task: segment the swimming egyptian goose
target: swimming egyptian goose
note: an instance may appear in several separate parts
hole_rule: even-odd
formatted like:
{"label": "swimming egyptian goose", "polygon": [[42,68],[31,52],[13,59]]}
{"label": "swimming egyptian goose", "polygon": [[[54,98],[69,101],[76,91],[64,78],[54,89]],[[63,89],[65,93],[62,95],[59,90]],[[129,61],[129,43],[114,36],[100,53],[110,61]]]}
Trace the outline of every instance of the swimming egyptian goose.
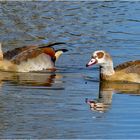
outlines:
{"label": "swimming egyptian goose", "polygon": [[113,67],[113,62],[111,56],[106,52],[102,50],[97,50],[99,51],[95,51],[92,55],[92,57],[88,64],[85,65],[88,67],[95,64],[99,64],[100,66],[100,79],[104,81],[104,80],[109,81],[122,81],[133,82],[140,83],[140,60],[126,62],[119,65],[114,68]]}
{"label": "swimming egyptian goose", "polygon": [[25,46],[20,48],[16,48],[13,50],[3,53],[0,44],[0,70],[9,71],[22,72],[39,71],[46,69],[51,69],[55,68],[55,63],[58,59],[62,53],[67,51],[67,49],[65,49],[53,50],[55,49],[51,46],[57,45],[64,44],[66,43],[57,42],[59,43],[54,43],[43,46]]}

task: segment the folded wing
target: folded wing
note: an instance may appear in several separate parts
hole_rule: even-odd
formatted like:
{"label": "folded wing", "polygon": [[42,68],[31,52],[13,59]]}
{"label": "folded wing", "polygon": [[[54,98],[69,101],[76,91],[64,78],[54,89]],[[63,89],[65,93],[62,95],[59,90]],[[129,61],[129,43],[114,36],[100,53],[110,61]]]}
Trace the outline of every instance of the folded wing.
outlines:
{"label": "folded wing", "polygon": [[137,61],[132,61],[126,62],[117,66],[114,68],[116,72],[117,71],[124,71],[126,73],[135,73],[140,74],[140,60],[135,60]]}

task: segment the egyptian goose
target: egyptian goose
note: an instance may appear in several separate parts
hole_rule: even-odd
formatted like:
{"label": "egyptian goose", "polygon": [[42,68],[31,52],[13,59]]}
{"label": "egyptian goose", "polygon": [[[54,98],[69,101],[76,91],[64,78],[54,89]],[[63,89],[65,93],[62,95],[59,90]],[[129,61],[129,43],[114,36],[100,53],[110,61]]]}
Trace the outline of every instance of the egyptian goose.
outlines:
{"label": "egyptian goose", "polygon": [[2,52],[1,45],[0,46],[0,70],[7,71],[24,72],[36,71],[40,71],[46,69],[51,69],[55,68],[55,63],[58,59],[62,53],[67,51],[67,49],[63,49],[53,50],[55,49],[51,46],[57,45],[64,44],[66,43],[57,42],[59,43],[54,43],[43,46],[26,46],[19,48],[15,48],[14,50],[8,51],[4,53]]}
{"label": "egyptian goose", "polygon": [[105,81],[122,81],[133,82],[140,83],[140,60],[126,62],[119,65],[114,68],[113,67],[113,62],[111,56],[106,52],[102,50],[97,50],[99,51],[95,51],[92,55],[92,56],[91,60],[87,63],[89,64],[86,64],[86,67],[88,67],[95,64],[99,64],[100,66],[100,80]]}

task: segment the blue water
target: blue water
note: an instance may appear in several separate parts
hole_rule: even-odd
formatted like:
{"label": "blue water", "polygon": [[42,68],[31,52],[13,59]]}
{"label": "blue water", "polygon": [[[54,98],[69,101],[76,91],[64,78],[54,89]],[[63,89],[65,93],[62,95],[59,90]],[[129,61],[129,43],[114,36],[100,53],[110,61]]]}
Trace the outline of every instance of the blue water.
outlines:
{"label": "blue water", "polygon": [[[97,65],[91,68],[86,68],[85,65],[89,60],[93,51],[100,49],[108,51],[111,55],[115,65],[126,61],[139,59],[140,46],[140,2],[138,1],[93,1],[87,1],[85,2],[79,1],[27,2],[8,2],[0,2],[0,42],[2,42],[4,51],[30,44],[40,44],[59,41],[68,43],[67,45],[59,46],[55,46],[55,48],[65,48],[70,51],[66,53],[59,59],[56,65],[58,69],[55,73],[44,72],[30,73],[18,73],[0,72],[0,139],[32,138],[43,139],[49,138],[53,139],[57,138],[72,139],[80,138],[105,139],[117,139],[140,138],[140,84],[102,83],[100,90],[99,88],[99,70]],[[97,107],[91,108],[85,101],[86,98],[96,101]]]}

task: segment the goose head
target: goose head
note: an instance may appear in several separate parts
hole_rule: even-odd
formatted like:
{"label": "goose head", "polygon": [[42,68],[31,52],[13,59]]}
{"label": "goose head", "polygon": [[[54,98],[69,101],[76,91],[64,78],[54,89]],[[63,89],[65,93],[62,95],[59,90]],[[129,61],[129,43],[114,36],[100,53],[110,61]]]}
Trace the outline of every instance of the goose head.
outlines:
{"label": "goose head", "polygon": [[106,52],[102,50],[100,50],[93,52],[93,53],[91,57],[91,59],[86,65],[86,67],[89,67],[95,64],[98,64],[103,67],[103,66],[112,65],[112,59],[110,55]]}
{"label": "goose head", "polygon": [[59,50],[55,50],[55,61],[59,60],[58,59],[63,53],[69,51],[66,49],[57,49]]}

